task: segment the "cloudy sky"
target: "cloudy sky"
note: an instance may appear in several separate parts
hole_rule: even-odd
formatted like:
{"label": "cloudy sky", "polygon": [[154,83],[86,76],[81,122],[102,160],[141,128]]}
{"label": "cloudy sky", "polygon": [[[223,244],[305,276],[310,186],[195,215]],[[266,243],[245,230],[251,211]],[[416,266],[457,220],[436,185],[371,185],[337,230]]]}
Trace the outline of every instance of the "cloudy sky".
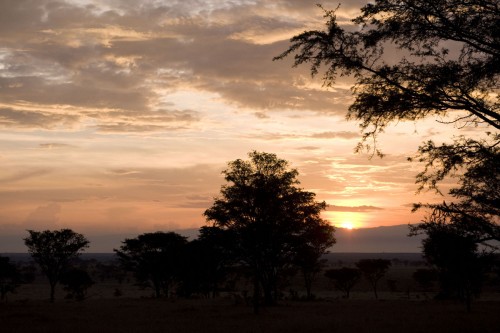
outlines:
{"label": "cloudy sky", "polygon": [[[320,78],[311,78],[306,67],[292,69],[290,59],[276,62],[271,59],[286,49],[290,37],[307,29],[323,28],[323,14],[314,1],[214,0],[147,0],[0,0],[0,227],[2,231],[69,227],[81,232],[140,232],[204,226],[203,211],[208,208],[224,182],[221,173],[228,161],[246,157],[251,150],[275,153],[299,170],[302,187],[316,193],[318,199],[331,204],[324,216],[337,226],[352,224],[356,227],[417,223],[422,216],[410,212],[411,202],[434,200],[431,194],[415,195],[414,176],[422,167],[405,161],[423,140],[450,137],[451,128],[444,128],[433,119],[420,123],[402,123],[388,129],[380,139],[380,146],[387,156],[382,159],[352,153],[361,136],[357,124],[343,119],[352,99],[349,77],[340,80],[331,88],[324,88]],[[347,26],[364,1],[345,1],[338,11],[338,19]],[[336,8],[336,3],[324,2],[325,8]]]}

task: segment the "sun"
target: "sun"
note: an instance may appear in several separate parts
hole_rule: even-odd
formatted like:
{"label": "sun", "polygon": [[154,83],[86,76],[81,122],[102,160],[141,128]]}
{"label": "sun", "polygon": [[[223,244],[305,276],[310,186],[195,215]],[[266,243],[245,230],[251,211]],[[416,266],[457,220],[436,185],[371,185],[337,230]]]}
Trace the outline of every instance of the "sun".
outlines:
{"label": "sun", "polygon": [[340,227],[343,228],[351,230],[354,228],[354,223],[353,223],[349,221],[346,221],[341,223]]}

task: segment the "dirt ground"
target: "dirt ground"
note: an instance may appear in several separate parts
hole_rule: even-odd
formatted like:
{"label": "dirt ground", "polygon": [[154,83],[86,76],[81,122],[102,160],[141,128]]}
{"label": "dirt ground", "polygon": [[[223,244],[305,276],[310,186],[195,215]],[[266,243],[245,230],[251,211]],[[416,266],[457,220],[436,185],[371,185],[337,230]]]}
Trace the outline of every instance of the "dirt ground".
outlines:
{"label": "dirt ground", "polygon": [[344,300],[301,302],[283,301],[278,306],[262,308],[260,315],[254,315],[251,307],[227,297],[218,299],[176,300],[141,298],[89,299],[83,302],[59,300],[52,304],[42,300],[18,300],[0,304],[0,332],[7,332],[169,332],[296,332],[354,332],[358,333],[369,332],[466,332],[497,333],[500,326],[500,301],[478,301],[474,303],[472,313],[466,313],[462,305],[454,302],[393,300]]}

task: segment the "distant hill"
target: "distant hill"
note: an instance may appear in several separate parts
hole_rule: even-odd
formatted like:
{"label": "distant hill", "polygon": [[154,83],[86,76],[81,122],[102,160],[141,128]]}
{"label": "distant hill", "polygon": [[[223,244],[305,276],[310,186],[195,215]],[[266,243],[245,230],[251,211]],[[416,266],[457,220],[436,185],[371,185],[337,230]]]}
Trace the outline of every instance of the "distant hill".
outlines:
{"label": "distant hill", "polygon": [[[415,237],[407,237],[408,231],[408,225],[397,225],[381,227],[353,229],[353,230],[338,228],[335,235],[337,242],[331,249],[331,253],[420,253],[420,248],[421,236]],[[91,243],[87,252],[92,253],[111,253],[115,247],[117,249],[125,238],[134,238],[138,234],[121,234],[85,234]],[[0,253],[22,253],[26,251],[22,238],[27,236],[25,233],[6,233],[0,232]],[[183,229],[175,231],[191,239],[197,238],[198,233],[198,229]]]}
{"label": "distant hill", "polygon": [[399,252],[406,253],[416,253],[421,252],[420,246],[423,236],[418,236],[408,237],[409,230],[407,225],[398,225],[394,226],[384,226],[372,228],[363,228],[350,230],[348,229],[338,228],[336,234],[337,243],[332,248],[332,252],[364,253],[383,252],[395,253]]}

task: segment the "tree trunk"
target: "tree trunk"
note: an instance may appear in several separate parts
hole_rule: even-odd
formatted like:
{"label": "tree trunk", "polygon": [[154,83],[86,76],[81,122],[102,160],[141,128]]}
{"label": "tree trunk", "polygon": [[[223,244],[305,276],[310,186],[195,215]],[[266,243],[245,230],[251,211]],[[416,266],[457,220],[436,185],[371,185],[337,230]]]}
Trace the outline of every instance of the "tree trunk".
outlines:
{"label": "tree trunk", "polygon": [[377,283],[373,283],[373,288],[376,300],[377,299],[378,299],[377,287]]}
{"label": "tree trunk", "polygon": [[53,303],[54,303],[55,299],[55,289],[56,283],[51,282],[50,285],[50,302]]}
{"label": "tree trunk", "polygon": [[258,314],[259,312],[259,304],[260,290],[260,286],[259,275],[256,271],[254,274],[254,287],[253,300],[253,304],[254,314]]}
{"label": "tree trunk", "polygon": [[311,294],[312,286],[312,276],[309,274],[305,272],[303,273],[306,292],[306,296],[309,301],[312,297],[312,292]]}

